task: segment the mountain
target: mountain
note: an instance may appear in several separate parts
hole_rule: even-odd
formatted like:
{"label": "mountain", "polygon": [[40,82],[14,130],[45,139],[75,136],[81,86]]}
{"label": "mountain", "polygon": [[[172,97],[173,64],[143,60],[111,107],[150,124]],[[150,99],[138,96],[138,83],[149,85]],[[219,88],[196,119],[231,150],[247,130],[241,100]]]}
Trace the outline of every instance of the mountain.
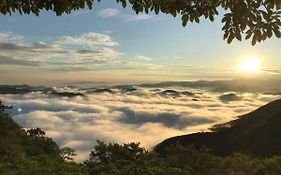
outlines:
{"label": "mountain", "polygon": [[41,91],[45,89],[45,87],[40,86],[36,87],[27,85],[23,84],[25,85],[0,85],[0,94],[24,94],[32,92]]}
{"label": "mountain", "polygon": [[9,175],[20,174],[24,175],[31,174],[57,174],[62,175],[71,174],[75,174],[79,175],[83,173],[81,170],[80,166],[76,164],[69,159],[72,154],[72,150],[69,148],[64,148],[60,149],[59,147],[52,139],[45,136],[45,132],[38,128],[26,130],[17,124],[8,114],[4,113],[6,107],[0,102],[0,169],[0,175],[5,174]]}
{"label": "mountain", "polygon": [[[47,155],[58,156],[60,150],[56,143],[50,138],[44,137],[44,132],[38,128],[36,129],[26,130],[22,128],[10,117],[6,114],[0,111],[0,151],[1,155],[5,155],[8,157],[14,155],[22,155],[30,157],[37,155]],[[0,160],[5,159],[5,156],[0,159]]]}
{"label": "mountain", "polygon": [[197,133],[187,135],[179,136],[167,139],[162,142],[155,147],[155,151],[162,155],[166,155],[166,148],[171,146],[177,143],[184,146],[189,145],[193,145],[198,148],[202,147],[206,147],[210,148],[213,154],[220,156],[225,156],[230,155],[235,152],[237,152],[250,155],[254,157],[266,157],[278,155],[281,155],[281,98],[268,104],[254,111],[247,114],[241,116],[236,120],[224,124],[213,126],[213,132],[209,132]]}
{"label": "mountain", "polygon": [[[247,78],[245,79],[221,80],[211,81],[199,80],[201,81],[174,81],[155,83],[143,84],[139,85],[140,87],[159,88],[181,87],[187,88],[206,89],[211,90],[215,92],[237,92],[262,93],[279,94],[281,90],[281,80],[279,79],[251,79]],[[260,85],[262,84],[263,86]]]}

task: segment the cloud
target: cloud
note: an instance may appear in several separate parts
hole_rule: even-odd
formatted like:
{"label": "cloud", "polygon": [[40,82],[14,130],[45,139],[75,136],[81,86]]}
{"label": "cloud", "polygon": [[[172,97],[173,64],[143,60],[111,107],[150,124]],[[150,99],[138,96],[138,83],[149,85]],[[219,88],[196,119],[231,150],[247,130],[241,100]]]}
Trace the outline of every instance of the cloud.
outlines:
{"label": "cloud", "polygon": [[51,42],[47,43],[41,41],[37,42],[25,42],[22,38],[15,35],[4,33],[0,33],[0,43],[1,59],[2,65],[13,65],[32,66],[51,71],[54,70],[71,71],[69,70],[84,71],[94,70],[96,65],[107,64],[111,64],[112,60],[124,54],[121,53],[114,48],[119,45],[119,44],[112,39],[108,34],[102,33],[97,33],[91,32],[79,35],[73,36],[64,36]]}
{"label": "cloud", "polygon": [[224,94],[219,97],[219,98],[221,101],[226,103],[232,101],[239,101],[243,99],[244,98],[234,93],[227,93],[229,94]]}
{"label": "cloud", "polygon": [[64,36],[55,42],[56,44],[63,45],[85,45],[90,47],[103,46],[117,46],[120,44],[116,42],[108,35],[103,33],[88,32],[90,33],[84,33],[80,35],[72,36]]}
{"label": "cloud", "polygon": [[102,17],[105,18],[117,16],[121,13],[120,12],[118,9],[111,8],[107,8],[105,9],[99,10],[97,14]]}
{"label": "cloud", "polygon": [[4,56],[1,56],[0,54],[0,64],[3,65],[13,65],[28,66],[40,66],[40,62],[39,61],[35,61],[21,60],[8,57]]}
{"label": "cloud", "polygon": [[264,69],[261,71],[266,72],[270,74],[274,74],[272,75],[276,74],[274,75],[280,75],[281,74],[281,70],[279,69]]}
{"label": "cloud", "polygon": [[21,44],[15,43],[0,43],[0,50],[13,51],[19,52],[24,51],[41,52],[43,50],[47,50],[52,51],[53,49],[55,50],[56,48],[51,45],[46,44],[43,42],[35,42],[33,43],[19,43]]}
{"label": "cloud", "polygon": [[105,58],[109,57],[110,58],[114,58],[118,56],[122,55],[122,53],[120,53],[114,50],[114,49],[103,47],[99,48],[97,48],[90,50],[86,49],[78,50],[77,53],[84,56],[93,57],[100,57]]}
{"label": "cloud", "polygon": [[[98,139],[108,142],[117,142],[121,143],[134,141],[139,142],[149,150],[158,143],[167,138],[174,136],[186,134],[194,132],[207,131],[213,124],[222,123],[235,119],[238,116],[251,111],[275,99],[280,98],[280,95],[249,93],[241,93],[238,95],[244,98],[239,101],[231,101],[224,103],[218,98],[222,93],[215,92],[194,88],[168,88],[129,86],[115,86],[107,88],[113,93],[90,93],[99,89],[97,88],[56,88],[55,90],[59,92],[73,92],[86,94],[84,96],[62,97],[50,94],[43,93],[40,91],[24,94],[5,94],[0,95],[0,99],[7,105],[13,104],[14,109],[9,112],[18,123],[24,127],[28,128],[39,127],[46,130],[47,136],[52,137],[61,147],[65,146],[69,146],[73,148],[77,151],[78,155],[77,161],[85,160]],[[180,93],[190,92],[194,95],[180,95],[175,98],[172,96],[163,96],[158,93],[167,91],[168,90]],[[21,112],[16,111],[21,107]]]}
{"label": "cloud", "polygon": [[142,61],[147,62],[148,61],[152,61],[152,58],[146,56],[140,55],[138,55],[134,57],[130,60],[137,61]]}
{"label": "cloud", "polygon": [[124,19],[127,21],[133,22],[136,21],[140,21],[149,20],[153,18],[154,18],[154,16],[147,14],[139,14],[135,15],[124,15]]}
{"label": "cloud", "polygon": [[123,115],[117,120],[124,123],[142,125],[146,123],[158,123],[164,125],[165,127],[179,129],[183,129],[187,126],[198,125],[207,123],[211,123],[213,122],[211,119],[198,117],[194,118],[190,117],[188,117],[188,114],[179,114],[164,112],[166,113],[158,113],[140,112],[136,112],[128,108],[121,108],[117,109],[113,109],[113,111],[115,110],[122,111]]}
{"label": "cloud", "polygon": [[0,31],[0,43],[4,43],[19,42],[21,39],[21,37],[10,33],[1,33]]}
{"label": "cloud", "polygon": [[85,10],[74,11],[73,13],[69,14],[73,16],[75,16],[73,17],[84,15],[91,13],[92,13],[92,10],[87,9]]}
{"label": "cloud", "polygon": [[102,17],[105,18],[116,17],[120,16],[119,17],[125,21],[133,22],[134,21],[140,21],[149,20],[153,18],[154,18],[154,16],[147,14],[143,14],[131,15],[127,14],[121,15],[121,12],[117,9],[111,8],[107,8],[105,9],[99,10],[97,14]]}

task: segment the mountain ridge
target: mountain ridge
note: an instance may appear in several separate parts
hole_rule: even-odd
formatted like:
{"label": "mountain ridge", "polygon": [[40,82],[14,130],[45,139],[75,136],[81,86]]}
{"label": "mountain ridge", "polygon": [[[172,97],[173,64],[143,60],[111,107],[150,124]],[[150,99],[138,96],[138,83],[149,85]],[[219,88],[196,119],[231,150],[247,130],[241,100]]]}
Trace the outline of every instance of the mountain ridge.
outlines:
{"label": "mountain ridge", "polygon": [[159,144],[155,146],[155,151],[165,156],[165,149],[173,144],[178,143],[184,146],[189,145],[193,145],[197,147],[206,147],[210,148],[215,155],[224,156],[230,155],[234,153],[234,152],[238,152],[250,155],[254,157],[266,157],[276,155],[281,155],[281,141],[280,137],[281,129],[280,125],[281,123],[281,99],[279,99],[263,106],[247,114],[241,116],[237,119],[227,123],[219,125],[213,126],[213,132],[209,132],[197,133],[186,135],[169,138],[165,140]]}

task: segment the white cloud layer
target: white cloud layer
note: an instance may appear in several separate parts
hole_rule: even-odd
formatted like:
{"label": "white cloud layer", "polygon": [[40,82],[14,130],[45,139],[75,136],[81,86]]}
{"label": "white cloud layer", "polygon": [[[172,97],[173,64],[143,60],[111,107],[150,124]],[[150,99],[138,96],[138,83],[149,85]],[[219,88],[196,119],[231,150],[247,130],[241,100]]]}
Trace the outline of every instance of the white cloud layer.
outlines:
{"label": "white cloud layer", "polygon": [[[210,92],[203,90],[187,88],[167,91],[162,88],[139,88],[138,86],[137,90],[131,89],[112,89],[112,93],[109,91],[89,91],[85,97],[78,96],[73,98],[61,97],[39,93],[31,93],[23,95],[1,95],[0,98],[5,104],[12,104],[14,108],[11,114],[16,121],[24,127],[28,128],[39,127],[47,131],[47,135],[53,138],[61,147],[66,146],[71,147],[77,151],[78,155],[77,161],[86,159],[89,152],[95,145],[97,138],[109,142],[117,142],[121,143],[135,141],[150,149],[156,144],[169,137],[201,131],[206,131],[214,124],[223,123],[236,118],[237,116],[253,110],[279,97],[275,95],[268,95],[245,93],[239,93],[241,100],[223,102],[219,97],[223,94]],[[17,112],[18,107],[22,109],[22,112]]]}

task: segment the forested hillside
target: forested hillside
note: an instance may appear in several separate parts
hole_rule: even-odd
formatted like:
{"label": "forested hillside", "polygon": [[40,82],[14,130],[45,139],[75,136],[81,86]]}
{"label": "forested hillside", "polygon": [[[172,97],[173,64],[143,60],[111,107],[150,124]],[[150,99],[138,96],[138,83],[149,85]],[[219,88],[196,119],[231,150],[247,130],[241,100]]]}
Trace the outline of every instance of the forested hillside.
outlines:
{"label": "forested hillside", "polygon": [[48,174],[83,174],[79,165],[72,161],[72,157],[74,153],[72,149],[68,148],[64,148],[60,149],[56,143],[52,139],[45,136],[45,132],[38,128],[31,129],[29,130],[25,130],[18,125],[9,115],[4,112],[5,106],[0,103],[0,161],[0,174],[10,175]]}
{"label": "forested hillside", "polygon": [[256,110],[245,115],[240,116],[239,119],[230,122],[225,124],[219,125],[213,127],[214,132],[204,133],[199,133],[171,138],[164,141],[161,144],[157,145],[155,150],[161,154],[165,154],[165,147],[167,147],[178,143],[182,145],[186,145],[193,144],[197,147],[202,147],[202,146],[210,148],[215,155],[224,156],[230,155],[237,152],[249,155],[256,157],[268,157],[276,155],[281,155],[281,141],[280,137],[281,129],[281,100],[276,100]]}

